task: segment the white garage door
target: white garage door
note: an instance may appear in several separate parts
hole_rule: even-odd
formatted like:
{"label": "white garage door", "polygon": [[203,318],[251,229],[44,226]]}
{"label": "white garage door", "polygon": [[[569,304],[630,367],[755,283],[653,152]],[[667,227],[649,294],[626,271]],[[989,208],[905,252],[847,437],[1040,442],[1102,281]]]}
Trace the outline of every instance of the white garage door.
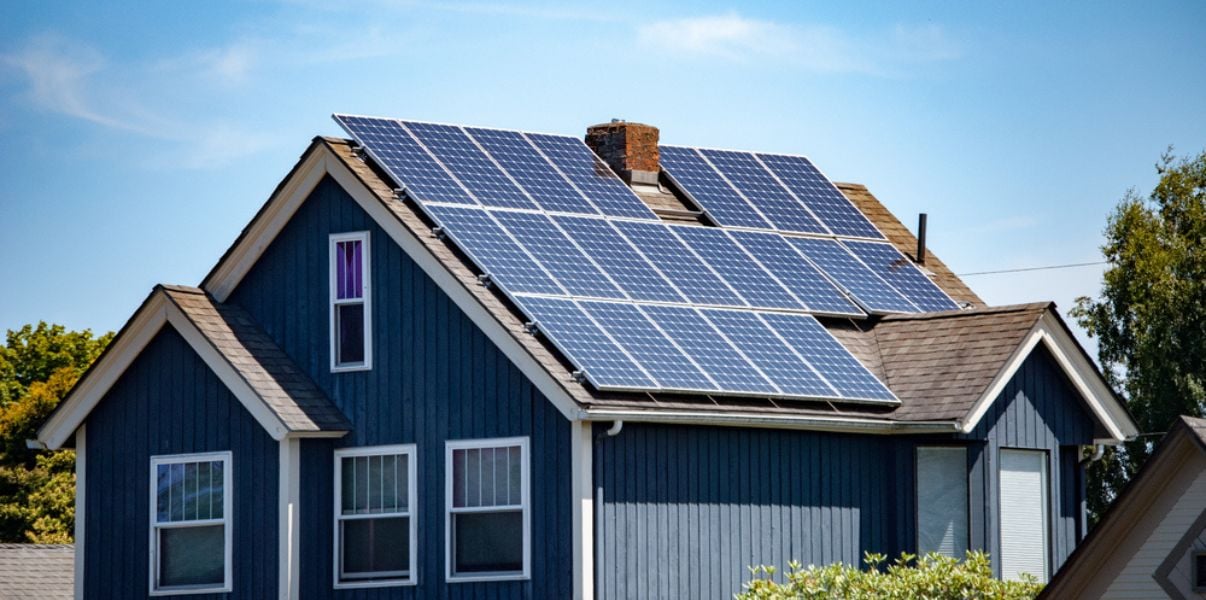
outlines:
{"label": "white garage door", "polygon": [[1017,579],[1021,573],[1029,573],[1045,583],[1048,577],[1048,482],[1045,453],[1040,451],[1014,450],[1002,449],[1000,453],[1000,506],[1001,574],[1004,579]]}

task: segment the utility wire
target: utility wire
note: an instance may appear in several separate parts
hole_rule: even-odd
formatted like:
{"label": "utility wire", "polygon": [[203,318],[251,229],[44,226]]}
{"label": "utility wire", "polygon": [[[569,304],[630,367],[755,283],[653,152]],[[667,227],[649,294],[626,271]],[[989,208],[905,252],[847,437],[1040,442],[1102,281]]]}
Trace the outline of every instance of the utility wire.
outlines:
{"label": "utility wire", "polygon": [[1075,263],[1067,264],[1022,268],[988,271],[976,272],[957,274],[957,276],[962,277],[985,275],[1006,274],[1013,273],[1071,268],[1093,266],[1107,264],[1108,261],[1098,261],[1094,262]]}

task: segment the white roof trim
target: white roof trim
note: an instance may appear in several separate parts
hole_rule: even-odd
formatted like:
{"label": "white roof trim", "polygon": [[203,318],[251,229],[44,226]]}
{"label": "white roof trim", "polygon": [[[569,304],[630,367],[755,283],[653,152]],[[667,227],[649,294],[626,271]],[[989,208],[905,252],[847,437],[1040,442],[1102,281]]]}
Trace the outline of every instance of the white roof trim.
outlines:
{"label": "white roof trim", "polygon": [[958,423],[951,421],[905,421],[844,416],[742,413],[658,410],[591,409],[586,412],[589,419],[599,421],[622,421],[685,425],[712,425],[840,432],[896,434],[944,433],[954,433],[958,431]]}
{"label": "white roof trim", "polygon": [[225,301],[325,175],[330,175],[356,202],[453,301],[521,371],[536,387],[568,420],[582,419],[583,412],[565,389],[505,328],[383,203],[325,144],[316,142],[308,154],[248,228],[246,234],[206,279],[202,286],[220,302]]}
{"label": "white roof trim", "polygon": [[1017,348],[962,422],[961,429],[962,433],[970,433],[977,426],[984,415],[1035,347],[1041,342],[1050,352],[1071,384],[1079,393],[1092,414],[1104,425],[1110,437],[1094,440],[1098,443],[1116,444],[1135,437],[1139,432],[1135,423],[1078,345],[1054,313],[1048,311],[1042,315],[1022,344]]}
{"label": "white roof trim", "polygon": [[[38,439],[51,449],[60,448],[85,421],[88,415],[108,392],[165,324],[170,324],[270,435],[278,441],[289,434],[288,428],[213,345],[169,298],[163,290],[156,290],[135,315],[120,335],[112,342],[112,346],[76,386],[38,433]],[[327,435],[343,435],[343,432],[320,432]]]}

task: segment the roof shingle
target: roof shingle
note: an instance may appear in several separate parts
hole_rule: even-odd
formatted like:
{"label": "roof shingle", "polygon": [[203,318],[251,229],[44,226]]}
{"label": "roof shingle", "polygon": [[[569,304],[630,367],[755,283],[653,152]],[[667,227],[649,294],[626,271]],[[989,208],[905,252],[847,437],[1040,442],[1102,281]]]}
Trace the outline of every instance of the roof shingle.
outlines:
{"label": "roof shingle", "polygon": [[0,544],[0,598],[16,600],[29,599],[53,600],[74,598],[74,547],[69,544]]}

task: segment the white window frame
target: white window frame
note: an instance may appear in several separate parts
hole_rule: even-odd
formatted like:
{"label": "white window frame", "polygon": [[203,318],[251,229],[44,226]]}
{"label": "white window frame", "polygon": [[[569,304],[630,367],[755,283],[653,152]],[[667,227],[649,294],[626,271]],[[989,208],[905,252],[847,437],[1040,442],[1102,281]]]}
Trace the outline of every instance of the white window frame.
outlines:
{"label": "white window frame", "polygon": [[[157,596],[223,593],[232,591],[232,521],[232,453],[228,451],[218,452],[164,455],[151,456],[150,463],[149,496],[149,596]],[[219,525],[224,525],[224,582],[219,586],[159,587],[159,576],[158,533],[160,529]],[[223,518],[216,519],[161,524],[157,523],[158,483],[157,472],[159,466],[194,462],[221,462],[223,466]]]}
{"label": "white window frame", "polygon": [[[529,437],[519,437],[461,440],[450,440],[446,442],[445,463],[445,484],[446,491],[445,514],[446,581],[450,583],[464,582],[524,580],[530,579],[531,561],[530,468]],[[521,476],[521,505],[523,529],[523,567],[521,572],[458,574],[454,572],[455,549],[452,536],[453,513],[482,512],[500,512],[514,508],[502,509],[495,507],[453,508],[453,451],[467,449],[507,447],[518,446],[520,450]]]}
{"label": "white window frame", "polygon": [[1042,516],[1042,528],[1043,574],[1033,574],[1043,584],[1049,583],[1052,575],[1052,549],[1051,514],[1052,508],[1051,453],[1044,449],[1013,447],[1000,447],[997,453],[997,533],[998,559],[1001,565],[1001,579],[1007,579],[1004,570],[1003,530],[1002,515],[1003,495],[1001,479],[1004,473],[1004,456],[1009,453],[1028,454],[1040,457],[1041,466],[1040,485],[1041,494],[1040,505]]}
{"label": "white window frame", "polygon": [[[372,278],[370,232],[364,231],[332,234],[329,235],[328,253],[329,257],[329,328],[330,366],[332,372],[346,372],[372,370]],[[340,305],[362,303],[364,307],[363,331],[364,349],[364,361],[359,363],[339,364],[337,352],[337,307]],[[362,299],[337,299],[337,242],[360,241],[362,245]]]}
{"label": "white window frame", "polygon": [[[964,469],[960,473],[964,486],[965,493],[964,497],[965,537],[962,542],[965,550],[971,549],[970,541],[971,527],[970,518],[971,514],[969,473],[967,467],[968,447],[963,445],[923,444],[916,447],[914,452],[915,508],[915,541],[917,554],[922,554],[921,541],[921,505],[922,483],[920,475],[921,452],[926,451],[959,451],[963,458]],[[965,555],[951,556],[957,560],[963,560]]]}
{"label": "white window frame", "polygon": [[[334,451],[334,468],[333,541],[333,588],[340,589],[373,588],[412,586],[418,584],[417,569],[418,543],[417,536],[417,469],[415,444],[373,446],[341,448]],[[409,518],[408,530],[410,549],[409,573],[403,577],[366,581],[342,580],[342,541],[341,522],[345,520],[394,517],[405,516]],[[407,457],[408,509],[405,513],[380,513],[361,515],[342,515],[342,459],[349,457],[378,456],[384,455],[402,455]]]}

